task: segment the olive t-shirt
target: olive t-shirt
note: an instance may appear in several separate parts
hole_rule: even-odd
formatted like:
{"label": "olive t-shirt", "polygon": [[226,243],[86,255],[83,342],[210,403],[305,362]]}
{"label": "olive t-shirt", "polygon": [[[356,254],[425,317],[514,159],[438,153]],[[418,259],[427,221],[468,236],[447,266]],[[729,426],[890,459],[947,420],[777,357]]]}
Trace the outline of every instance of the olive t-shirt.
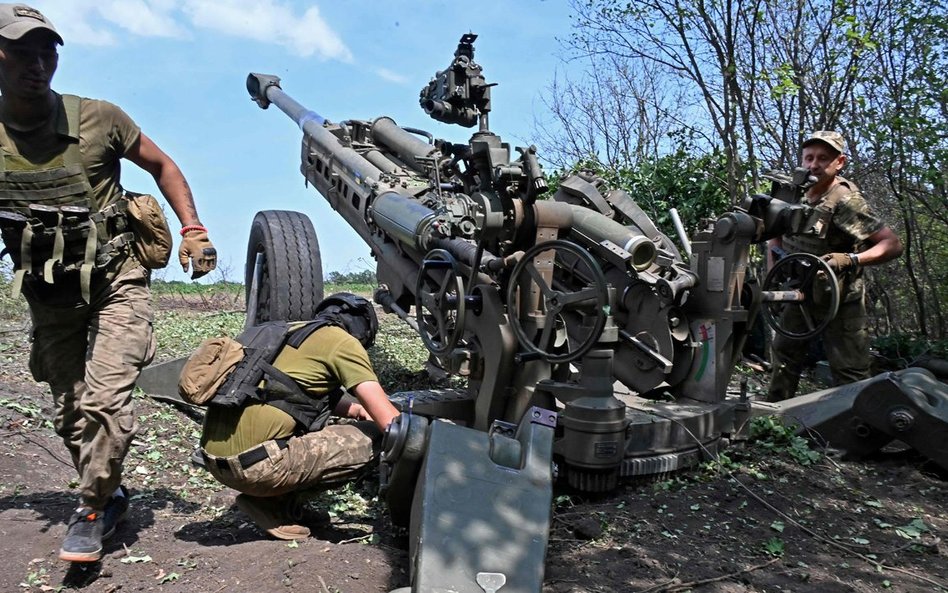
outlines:
{"label": "olive t-shirt", "polygon": [[[366,381],[378,381],[366,351],[358,341],[340,327],[328,326],[319,329],[309,336],[298,349],[286,346],[273,363],[275,367],[292,377],[306,393],[315,398],[323,397],[338,387],[350,389]],[[201,444],[207,453],[221,457],[235,455],[268,440],[293,436],[297,424],[286,412],[265,404],[251,404],[243,407],[210,406],[205,418]]]}

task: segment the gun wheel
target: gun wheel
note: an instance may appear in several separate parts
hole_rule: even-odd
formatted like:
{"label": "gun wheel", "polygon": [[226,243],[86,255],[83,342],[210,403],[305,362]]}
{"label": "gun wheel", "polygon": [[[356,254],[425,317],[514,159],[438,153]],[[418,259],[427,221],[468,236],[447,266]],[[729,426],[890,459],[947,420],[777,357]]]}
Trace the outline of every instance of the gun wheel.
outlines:
{"label": "gun wheel", "polygon": [[[597,342],[607,322],[608,293],[606,280],[600,267],[591,254],[574,243],[563,240],[552,240],[535,245],[526,252],[511,272],[507,295],[508,314],[514,331],[522,348],[552,363],[568,362],[584,356]],[[584,334],[575,347],[570,348],[568,339],[565,351],[559,350],[555,333],[565,328],[566,322],[562,314],[577,312],[585,316],[584,323],[576,331]]]}
{"label": "gun wheel", "polygon": [[802,340],[811,338],[823,331],[836,315],[840,302],[840,291],[836,276],[829,264],[816,255],[805,253],[796,253],[787,256],[778,261],[768,273],[762,286],[763,313],[766,321],[775,332],[788,338]]}
{"label": "gun wheel", "polygon": [[466,313],[466,304],[463,279],[458,270],[455,259],[446,250],[436,249],[427,254],[417,278],[415,294],[416,298],[415,307],[418,330],[423,341],[430,352],[438,356],[448,354],[454,349],[461,337],[464,329]]}
{"label": "gun wheel", "polygon": [[248,244],[245,272],[245,283],[248,326],[272,320],[298,321],[311,319],[316,306],[323,298],[323,281],[320,251],[316,234],[310,219],[304,214],[292,211],[269,210],[257,212],[252,223]]}

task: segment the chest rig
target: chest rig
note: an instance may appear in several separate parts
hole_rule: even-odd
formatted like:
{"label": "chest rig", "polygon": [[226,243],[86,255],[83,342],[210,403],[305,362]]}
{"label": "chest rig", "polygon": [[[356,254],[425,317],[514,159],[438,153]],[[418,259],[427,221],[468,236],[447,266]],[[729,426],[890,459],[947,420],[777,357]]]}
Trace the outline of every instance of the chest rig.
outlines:
{"label": "chest rig", "polygon": [[834,250],[828,239],[832,218],[838,204],[842,198],[855,190],[855,186],[847,180],[840,179],[840,183],[836,184],[819,204],[813,208],[800,228],[783,236],[782,240],[783,248],[789,253],[805,252],[817,255],[823,255]]}
{"label": "chest rig", "polygon": [[[839,177],[840,183],[836,184],[819,204],[812,210],[798,232],[783,234],[782,245],[788,254],[802,252],[820,255],[838,251],[849,252],[855,248],[855,244],[837,229],[831,233],[831,222],[840,200],[858,189],[855,184]],[[863,271],[858,265],[843,273],[836,274],[842,302],[850,302],[862,298],[865,291]]]}
{"label": "chest rig", "polygon": [[338,388],[320,397],[315,397],[305,392],[293,378],[271,365],[284,347],[298,348],[313,332],[328,325],[335,325],[329,319],[318,319],[296,328],[283,321],[267,322],[247,329],[235,338],[244,348],[244,356],[208,403],[225,407],[236,407],[254,403],[265,403],[286,412],[307,432],[314,432],[323,428],[344,393]]}
{"label": "chest rig", "polygon": [[89,303],[93,274],[103,270],[118,257],[127,255],[134,239],[126,216],[127,200],[120,199],[100,210],[96,210],[92,187],[82,162],[78,142],[81,98],[63,94],[62,99],[71,140],[65,150],[44,163],[33,163],[12,150],[13,143],[0,125],[3,157],[0,161],[0,231],[5,247],[2,254],[10,253],[14,268],[13,292],[18,295],[25,280],[53,285],[65,291],[79,289],[83,301]]}

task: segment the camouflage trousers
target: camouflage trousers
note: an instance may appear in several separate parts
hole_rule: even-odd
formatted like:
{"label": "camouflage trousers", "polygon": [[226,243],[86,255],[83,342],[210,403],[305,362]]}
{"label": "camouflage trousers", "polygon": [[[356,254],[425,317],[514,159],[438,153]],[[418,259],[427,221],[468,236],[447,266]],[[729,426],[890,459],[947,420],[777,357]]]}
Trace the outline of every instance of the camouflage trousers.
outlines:
{"label": "camouflage trousers", "polygon": [[[867,325],[867,316],[864,298],[859,298],[849,302],[841,303],[836,316],[822,333],[825,353],[832,373],[834,385],[841,385],[869,378],[870,374],[869,337]],[[772,403],[795,397],[808,350],[807,342],[789,338],[778,334],[774,338],[772,356],[773,369],[767,399]],[[780,321],[788,331],[799,332],[805,330],[806,326],[798,308],[787,310]]]}
{"label": "camouflage trousers", "polygon": [[65,443],[79,476],[79,492],[84,504],[101,509],[120,483],[123,461],[138,427],[132,404],[132,393],[142,368],[153,360],[156,347],[153,331],[153,313],[150,298],[149,273],[139,265],[117,277],[114,281],[93,294],[90,303],[70,306],[51,306],[29,299],[33,328],[30,368],[35,380],[49,383],[56,408],[54,427]]}
{"label": "camouflage trousers", "polygon": [[[354,479],[363,473],[374,461],[381,438],[381,431],[371,422],[358,422],[353,424],[330,425],[317,432],[308,433],[282,441],[270,440],[238,455],[227,457],[218,457],[204,453],[207,469],[222,484],[251,496],[262,497],[274,497],[302,491],[327,489]],[[260,448],[265,449],[266,457],[245,467],[240,459]]]}

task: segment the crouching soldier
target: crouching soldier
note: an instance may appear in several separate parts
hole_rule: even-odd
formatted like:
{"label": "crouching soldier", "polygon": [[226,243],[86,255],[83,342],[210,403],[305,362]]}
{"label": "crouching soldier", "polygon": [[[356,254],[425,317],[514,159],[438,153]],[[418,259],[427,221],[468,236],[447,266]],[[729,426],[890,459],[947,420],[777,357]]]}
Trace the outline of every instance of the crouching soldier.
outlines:
{"label": "crouching soldier", "polygon": [[[310,536],[304,509],[308,494],[353,479],[374,462],[383,431],[399,413],[379,383],[366,352],[377,332],[377,317],[368,300],[345,292],[327,297],[317,307],[313,322],[268,322],[249,329],[236,339],[207,340],[190,358],[178,386],[182,396],[193,401],[203,399],[208,406],[201,439],[201,449],[207,469],[219,482],[240,492],[235,503],[261,529],[277,539],[295,540]],[[331,414],[360,422],[326,425]],[[343,389],[356,397],[343,397]]]}

